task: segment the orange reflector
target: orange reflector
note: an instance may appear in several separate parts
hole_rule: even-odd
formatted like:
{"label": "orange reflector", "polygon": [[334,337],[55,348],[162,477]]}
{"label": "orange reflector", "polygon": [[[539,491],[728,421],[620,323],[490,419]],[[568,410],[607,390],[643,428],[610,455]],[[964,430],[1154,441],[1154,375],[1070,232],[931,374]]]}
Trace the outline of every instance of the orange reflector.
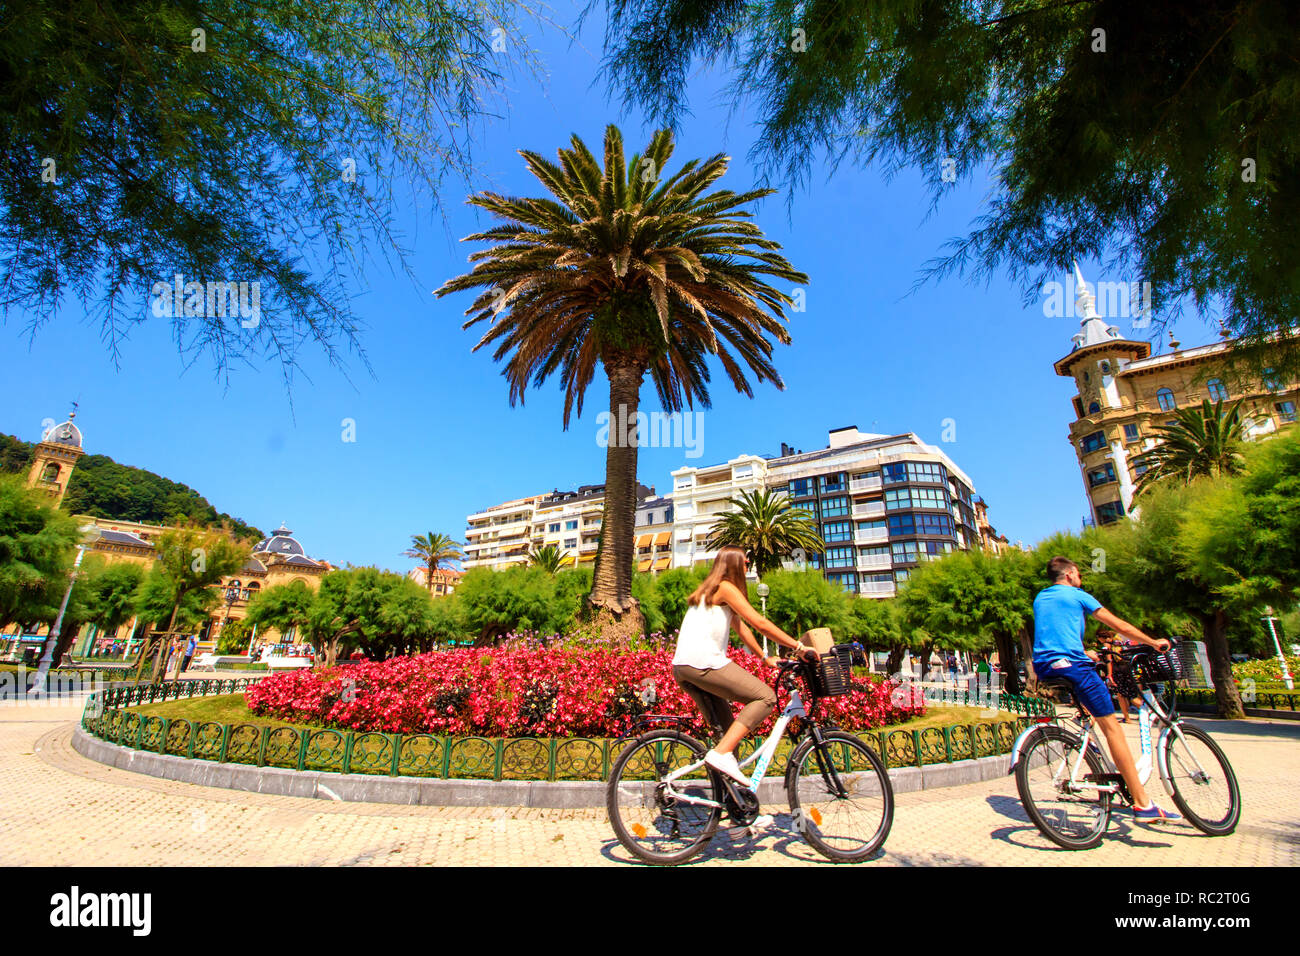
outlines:
{"label": "orange reflector", "polygon": [[822,816],[819,810],[815,807],[812,807],[809,814],[815,824],[820,826],[822,820]]}
{"label": "orange reflector", "polygon": [[641,824],[637,823],[632,825],[632,830],[637,838],[644,838],[646,835],[646,828]]}

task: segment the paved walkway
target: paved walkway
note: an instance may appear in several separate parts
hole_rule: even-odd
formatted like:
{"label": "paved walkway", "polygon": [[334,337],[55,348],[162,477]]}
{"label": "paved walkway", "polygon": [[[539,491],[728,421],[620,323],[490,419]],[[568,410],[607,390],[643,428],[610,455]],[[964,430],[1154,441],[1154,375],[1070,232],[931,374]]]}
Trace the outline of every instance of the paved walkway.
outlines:
{"label": "paved walkway", "polygon": [[[78,704],[0,706],[0,865],[176,866],[181,865],[624,865],[629,857],[613,839],[604,811],[491,808],[430,808],[338,803],[205,788],[117,770],[86,759],[70,748],[71,732],[82,711]],[[1209,839],[1187,826],[1137,826],[1117,812],[1106,840],[1097,850],[1071,853],[1049,845],[1022,813],[1012,777],[954,788],[899,794],[894,825],[882,858],[866,865],[943,865],[1295,866],[1300,864],[1300,725],[1286,721],[1203,722],[1227,751],[1243,791],[1243,820],[1233,836]],[[700,865],[817,865],[825,862],[792,831],[788,814],[777,817],[777,827],[756,839],[719,835],[699,860]]]}

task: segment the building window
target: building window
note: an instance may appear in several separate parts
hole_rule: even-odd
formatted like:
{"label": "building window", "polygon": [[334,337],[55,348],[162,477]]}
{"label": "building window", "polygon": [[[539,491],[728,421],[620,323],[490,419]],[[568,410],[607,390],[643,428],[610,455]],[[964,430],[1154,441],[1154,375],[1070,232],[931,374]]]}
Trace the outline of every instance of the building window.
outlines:
{"label": "building window", "polygon": [[918,555],[918,545],[916,541],[912,541],[896,542],[891,544],[891,552],[893,563],[915,563],[919,560]]}
{"label": "building window", "polygon": [[1134,473],[1135,477],[1139,477],[1147,472],[1150,467],[1148,464],[1139,464],[1134,467]]}
{"label": "building window", "polygon": [[894,580],[900,584],[906,581],[908,578],[910,571],[906,569],[901,569],[894,572]]}
{"label": "building window", "polygon": [[560,525],[557,521],[557,523],[552,523],[548,525],[548,533],[558,533],[560,530]]}
{"label": "building window", "polygon": [[1125,516],[1124,505],[1119,501],[1113,501],[1097,505],[1096,509],[1099,523],[1106,524],[1116,521]]}
{"label": "building window", "polygon": [[1163,388],[1157,391],[1157,399],[1159,406],[1162,411],[1171,411],[1177,408],[1177,405],[1171,390],[1167,388]]}
{"label": "building window", "polygon": [[936,514],[918,513],[914,515],[916,528],[916,533],[923,535],[952,536],[954,532],[952,518],[946,514]]}
{"label": "building window", "polygon": [[1274,369],[1270,368],[1264,369],[1263,383],[1266,390],[1273,392],[1280,390],[1281,386],[1280,380],[1277,377]]}
{"label": "building window", "polygon": [[910,489],[893,489],[885,491],[885,502],[887,510],[898,510],[914,508],[929,508],[947,510],[949,506],[947,494],[944,490],[931,488],[912,488]]}
{"label": "building window", "polygon": [[1213,379],[1208,383],[1207,387],[1209,394],[1211,400],[1216,402],[1227,401],[1230,395],[1220,379]]}
{"label": "building window", "polygon": [[1096,414],[1100,412],[1100,407],[1099,403],[1094,401],[1095,402],[1090,403],[1088,410],[1088,414],[1091,415]]}
{"label": "building window", "polygon": [[1129,442],[1139,441],[1140,436],[1139,427],[1135,424],[1127,424],[1123,426],[1124,428],[1125,441]]}
{"label": "building window", "polygon": [[851,592],[856,590],[856,574],[850,573],[827,574],[827,580],[833,583],[839,584],[847,591]]}
{"label": "building window", "polygon": [[1102,484],[1115,481],[1116,477],[1113,463],[1108,463],[1102,467],[1088,472],[1089,487],[1095,487]]}
{"label": "building window", "polygon": [[565,530],[576,530],[578,526],[577,520],[571,520],[565,522]]}
{"label": "building window", "polygon": [[857,530],[863,532],[867,532],[886,528],[886,521],[883,519],[872,519],[874,520],[860,521],[857,524]]}
{"label": "building window", "polygon": [[915,520],[916,515],[910,514],[905,514],[901,515],[892,515],[888,517],[888,525],[890,536],[913,535],[916,533]]}
{"label": "building window", "polygon": [[848,521],[832,522],[823,524],[823,537],[826,542],[843,542],[852,540],[852,523]]}
{"label": "building window", "polygon": [[1085,454],[1097,451],[1106,446],[1105,432],[1099,431],[1088,435],[1083,438],[1081,444],[1082,452]]}
{"label": "building window", "polygon": [[789,481],[789,493],[790,497],[795,498],[809,497],[814,495],[814,487],[813,480],[809,478],[802,478]]}
{"label": "building window", "polygon": [[836,497],[822,500],[822,518],[844,516],[849,514],[849,499],[846,497]]}
{"label": "building window", "polygon": [[907,469],[905,464],[901,463],[882,465],[882,479],[884,484],[899,483],[906,481],[907,475]]}
{"label": "building window", "polygon": [[59,475],[59,466],[54,463],[49,463],[44,468],[41,476],[41,480],[47,482],[57,482]]}
{"label": "building window", "polygon": [[843,547],[839,548],[831,548],[826,551],[826,568],[851,568],[854,563],[854,548],[850,547]]}
{"label": "building window", "polygon": [[859,552],[862,557],[875,557],[888,556],[890,553],[890,548],[886,545],[859,548]]}
{"label": "building window", "polygon": [[577,538],[573,538],[571,539],[565,539],[563,543],[563,547],[567,549],[576,548],[577,544]]}
{"label": "building window", "polygon": [[847,490],[847,476],[843,473],[839,474],[821,476],[821,489],[822,493],[837,493]]}
{"label": "building window", "polygon": [[951,542],[945,541],[923,541],[918,543],[918,551],[922,558],[932,560],[945,554],[951,553],[953,546]]}
{"label": "building window", "polygon": [[1285,423],[1296,422],[1296,410],[1294,401],[1284,401],[1275,403],[1274,407],[1278,414],[1281,421]]}
{"label": "building window", "polygon": [[652,511],[646,513],[646,524],[655,524],[654,512]]}

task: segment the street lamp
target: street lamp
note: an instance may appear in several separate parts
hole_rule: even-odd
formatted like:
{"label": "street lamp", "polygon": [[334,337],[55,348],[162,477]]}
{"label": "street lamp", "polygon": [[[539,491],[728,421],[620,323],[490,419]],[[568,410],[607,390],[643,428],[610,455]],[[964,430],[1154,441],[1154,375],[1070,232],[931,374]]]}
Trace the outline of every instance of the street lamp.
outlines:
{"label": "street lamp", "polygon": [[63,621],[77,573],[85,552],[100,536],[100,531],[94,523],[88,523],[79,528],[82,535],[66,589],[57,616],[44,644],[42,656],[32,682],[28,688],[28,696],[40,696],[44,687],[44,683],[53,664],[53,654],[59,643]]}
{"label": "street lamp", "polygon": [[1264,620],[1268,626],[1281,666],[1285,684],[1288,690],[1294,690],[1294,683],[1284,654],[1281,649],[1274,625],[1275,620],[1273,608],[1266,606]]}
{"label": "street lamp", "polygon": [[[766,598],[770,592],[770,587],[764,583],[760,582],[756,588],[756,592],[760,598],[761,606],[761,612],[766,618]],[[764,633],[763,640],[763,652],[765,657],[768,656],[767,638]]]}

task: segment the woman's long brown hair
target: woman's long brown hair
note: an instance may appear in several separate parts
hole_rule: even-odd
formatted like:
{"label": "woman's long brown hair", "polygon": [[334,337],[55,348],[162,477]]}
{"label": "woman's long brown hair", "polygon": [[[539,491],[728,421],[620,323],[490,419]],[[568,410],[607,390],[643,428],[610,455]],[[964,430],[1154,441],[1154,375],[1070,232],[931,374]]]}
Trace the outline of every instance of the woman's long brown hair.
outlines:
{"label": "woman's long brown hair", "polygon": [[738,547],[728,546],[720,550],[708,575],[688,598],[688,605],[696,606],[701,603],[712,604],[716,590],[723,581],[728,581],[738,588],[741,594],[746,594],[745,570],[746,566],[745,552]]}

